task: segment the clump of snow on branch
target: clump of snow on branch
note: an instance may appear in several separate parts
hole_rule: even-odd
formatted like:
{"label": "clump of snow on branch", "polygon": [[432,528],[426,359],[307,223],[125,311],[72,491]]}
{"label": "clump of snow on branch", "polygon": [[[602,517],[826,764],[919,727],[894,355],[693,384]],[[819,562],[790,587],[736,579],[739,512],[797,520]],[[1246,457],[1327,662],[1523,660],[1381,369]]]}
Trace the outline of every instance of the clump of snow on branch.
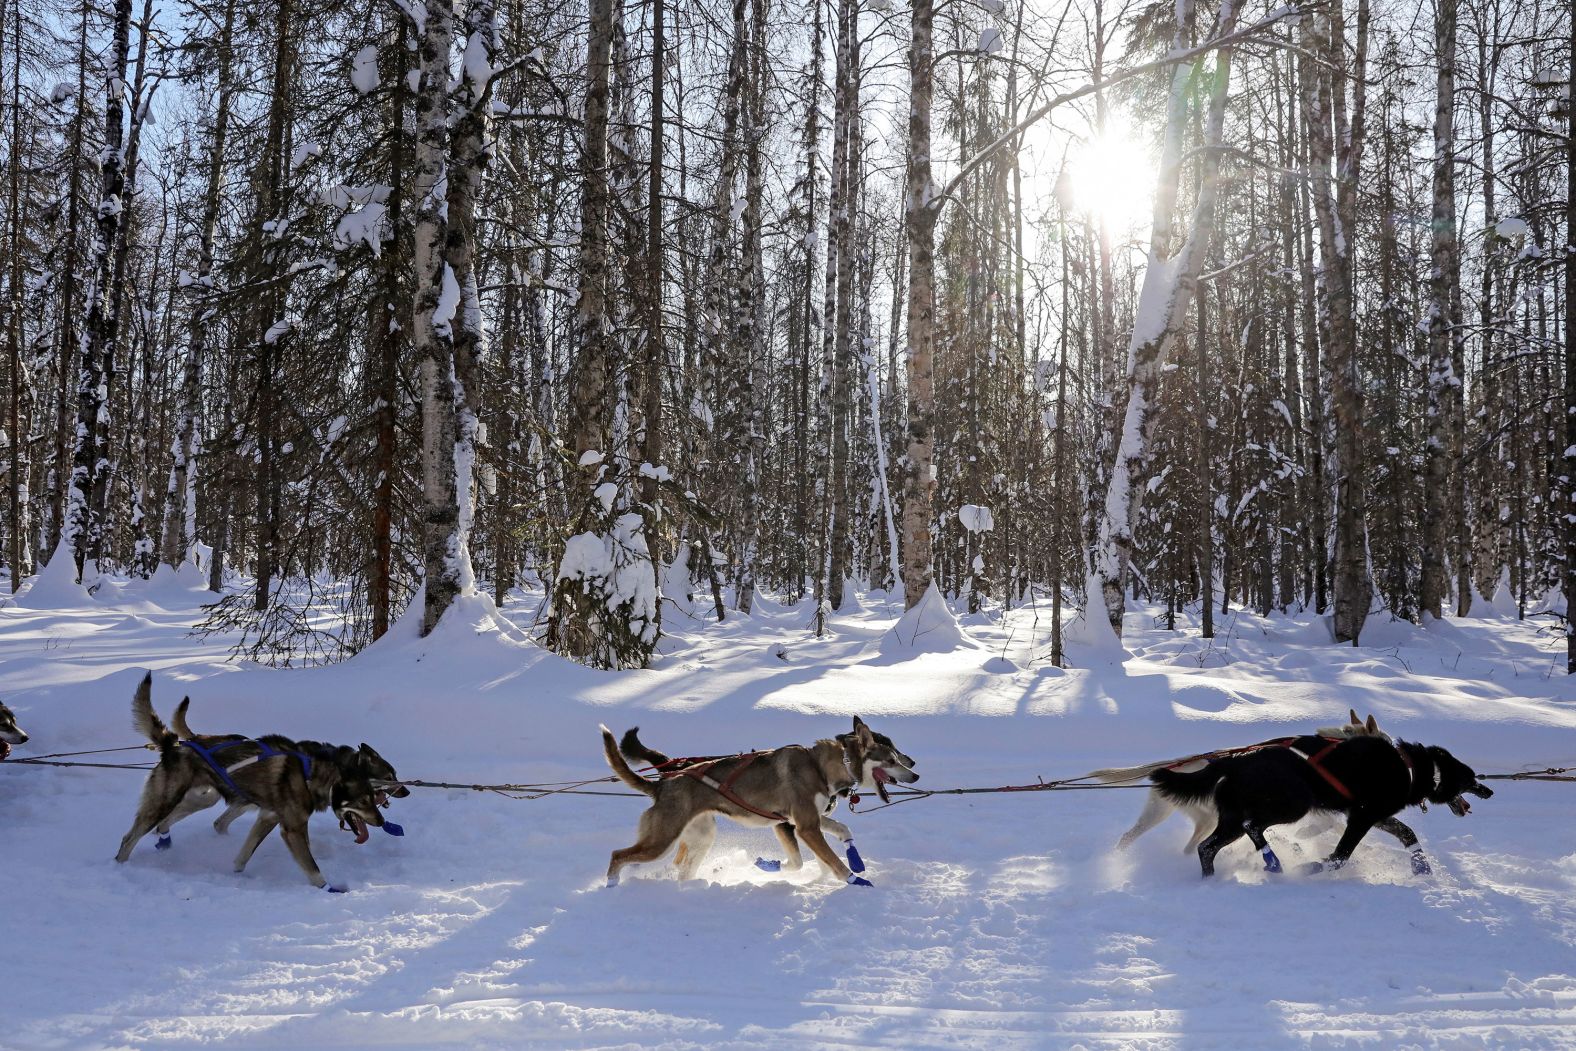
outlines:
{"label": "clump of snow on branch", "polygon": [[959,509],[958,515],[960,524],[971,533],[991,532],[994,528],[994,521],[991,509],[980,505],[966,504]]}
{"label": "clump of snow on branch", "polygon": [[369,94],[377,89],[380,84],[377,66],[378,51],[375,45],[367,45],[359,50],[352,59],[351,82],[356,91],[363,95]]}

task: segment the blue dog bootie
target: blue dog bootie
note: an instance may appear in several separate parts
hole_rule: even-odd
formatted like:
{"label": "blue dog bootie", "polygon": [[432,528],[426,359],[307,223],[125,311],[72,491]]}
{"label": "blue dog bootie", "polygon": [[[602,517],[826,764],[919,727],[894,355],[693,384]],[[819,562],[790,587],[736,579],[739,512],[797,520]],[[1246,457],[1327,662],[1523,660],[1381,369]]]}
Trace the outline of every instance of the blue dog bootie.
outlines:
{"label": "blue dog bootie", "polygon": [[853,872],[861,873],[865,871],[866,867],[853,841],[849,839],[844,841],[848,866]]}
{"label": "blue dog bootie", "polygon": [[1411,870],[1414,875],[1423,876],[1432,874],[1431,866],[1420,847],[1413,850],[1410,856]]}
{"label": "blue dog bootie", "polygon": [[401,837],[405,834],[402,826],[392,822],[385,821],[382,827],[385,833],[397,837]]}
{"label": "blue dog bootie", "polygon": [[172,836],[168,835],[161,835],[156,840],[155,845],[155,849],[161,851],[170,849],[172,846]]}
{"label": "blue dog bootie", "polygon": [[769,859],[762,857],[757,857],[754,863],[756,867],[765,872],[772,873],[777,873],[781,871],[782,865],[782,861],[778,859]]}
{"label": "blue dog bootie", "polygon": [[1264,861],[1264,871],[1271,873],[1280,873],[1283,871],[1282,864],[1272,848],[1266,846],[1261,853]]}
{"label": "blue dog bootie", "polygon": [[849,886],[873,887],[873,883],[861,876],[851,873],[846,882]]}

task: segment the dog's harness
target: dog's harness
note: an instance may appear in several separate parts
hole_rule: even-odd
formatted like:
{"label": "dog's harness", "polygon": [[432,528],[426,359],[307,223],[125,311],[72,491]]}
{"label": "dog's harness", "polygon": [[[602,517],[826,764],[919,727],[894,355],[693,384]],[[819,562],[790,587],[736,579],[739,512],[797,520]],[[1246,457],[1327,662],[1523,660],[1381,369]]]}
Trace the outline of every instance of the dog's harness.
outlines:
{"label": "dog's harness", "polygon": [[[280,750],[263,741],[243,738],[219,743],[208,749],[195,740],[184,740],[179,743],[189,748],[206,762],[209,767],[229,789],[250,802],[253,798],[239,786],[232,777],[233,772],[267,759],[284,756],[292,756],[300,761],[304,778],[310,782],[312,771],[312,758],[303,752]],[[257,754],[228,765],[223,764],[215,757],[217,753],[239,745],[255,744],[259,750]]]}
{"label": "dog's harness", "polygon": [[1340,780],[1322,765],[1322,760],[1343,742],[1326,738],[1319,739],[1328,742],[1322,749],[1310,754],[1294,744],[1287,746],[1289,751],[1303,759],[1334,788],[1337,793],[1349,803],[1354,801],[1354,795]]}
{"label": "dog's harness", "polygon": [[[732,785],[752,763],[767,752],[755,752],[736,757],[724,757],[687,766],[662,776],[690,776],[711,788],[730,802],[743,809],[775,823],[781,823],[787,820],[784,816],[752,806],[733,791]],[[734,758],[738,758],[738,764],[721,782],[710,775],[711,769],[720,763]]]}
{"label": "dog's harness", "polygon": [[[1287,745],[1289,751],[1307,761],[1312,768],[1330,784],[1340,796],[1348,802],[1354,802],[1354,795],[1338,778],[1322,765],[1322,759],[1346,740],[1344,739],[1319,738],[1326,743],[1324,747],[1311,754],[1293,744]],[[1397,743],[1394,747],[1406,770],[1408,781],[1408,795],[1415,782],[1416,775],[1414,763],[1410,755]]]}

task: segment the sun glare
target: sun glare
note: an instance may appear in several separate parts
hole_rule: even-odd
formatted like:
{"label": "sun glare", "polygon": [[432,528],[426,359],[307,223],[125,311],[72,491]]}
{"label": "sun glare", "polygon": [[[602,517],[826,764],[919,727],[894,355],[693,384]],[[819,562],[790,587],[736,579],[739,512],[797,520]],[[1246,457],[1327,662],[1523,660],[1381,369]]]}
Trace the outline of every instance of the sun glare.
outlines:
{"label": "sun glare", "polygon": [[1113,230],[1122,230],[1146,224],[1151,214],[1157,162],[1151,151],[1123,128],[1110,126],[1103,136],[1089,140],[1074,149],[1069,158],[1069,168],[1075,207],[1096,217],[1103,217]]}

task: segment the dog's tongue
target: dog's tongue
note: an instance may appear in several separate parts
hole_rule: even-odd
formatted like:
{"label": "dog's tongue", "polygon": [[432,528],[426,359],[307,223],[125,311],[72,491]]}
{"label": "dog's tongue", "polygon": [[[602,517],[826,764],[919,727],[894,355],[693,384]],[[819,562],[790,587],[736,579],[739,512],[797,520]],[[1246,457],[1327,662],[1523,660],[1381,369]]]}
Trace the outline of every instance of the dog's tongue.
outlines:
{"label": "dog's tongue", "polygon": [[1458,795],[1448,803],[1449,808],[1458,816],[1464,816],[1471,811],[1470,805],[1464,797]]}
{"label": "dog's tongue", "polygon": [[890,802],[890,798],[886,789],[886,784],[890,779],[882,768],[876,767],[873,771],[873,779],[875,783],[878,796],[884,802]]}
{"label": "dog's tongue", "polygon": [[369,838],[369,831],[366,823],[357,814],[351,813],[347,815],[351,828],[355,835],[355,842],[358,844],[363,844],[367,842]]}

